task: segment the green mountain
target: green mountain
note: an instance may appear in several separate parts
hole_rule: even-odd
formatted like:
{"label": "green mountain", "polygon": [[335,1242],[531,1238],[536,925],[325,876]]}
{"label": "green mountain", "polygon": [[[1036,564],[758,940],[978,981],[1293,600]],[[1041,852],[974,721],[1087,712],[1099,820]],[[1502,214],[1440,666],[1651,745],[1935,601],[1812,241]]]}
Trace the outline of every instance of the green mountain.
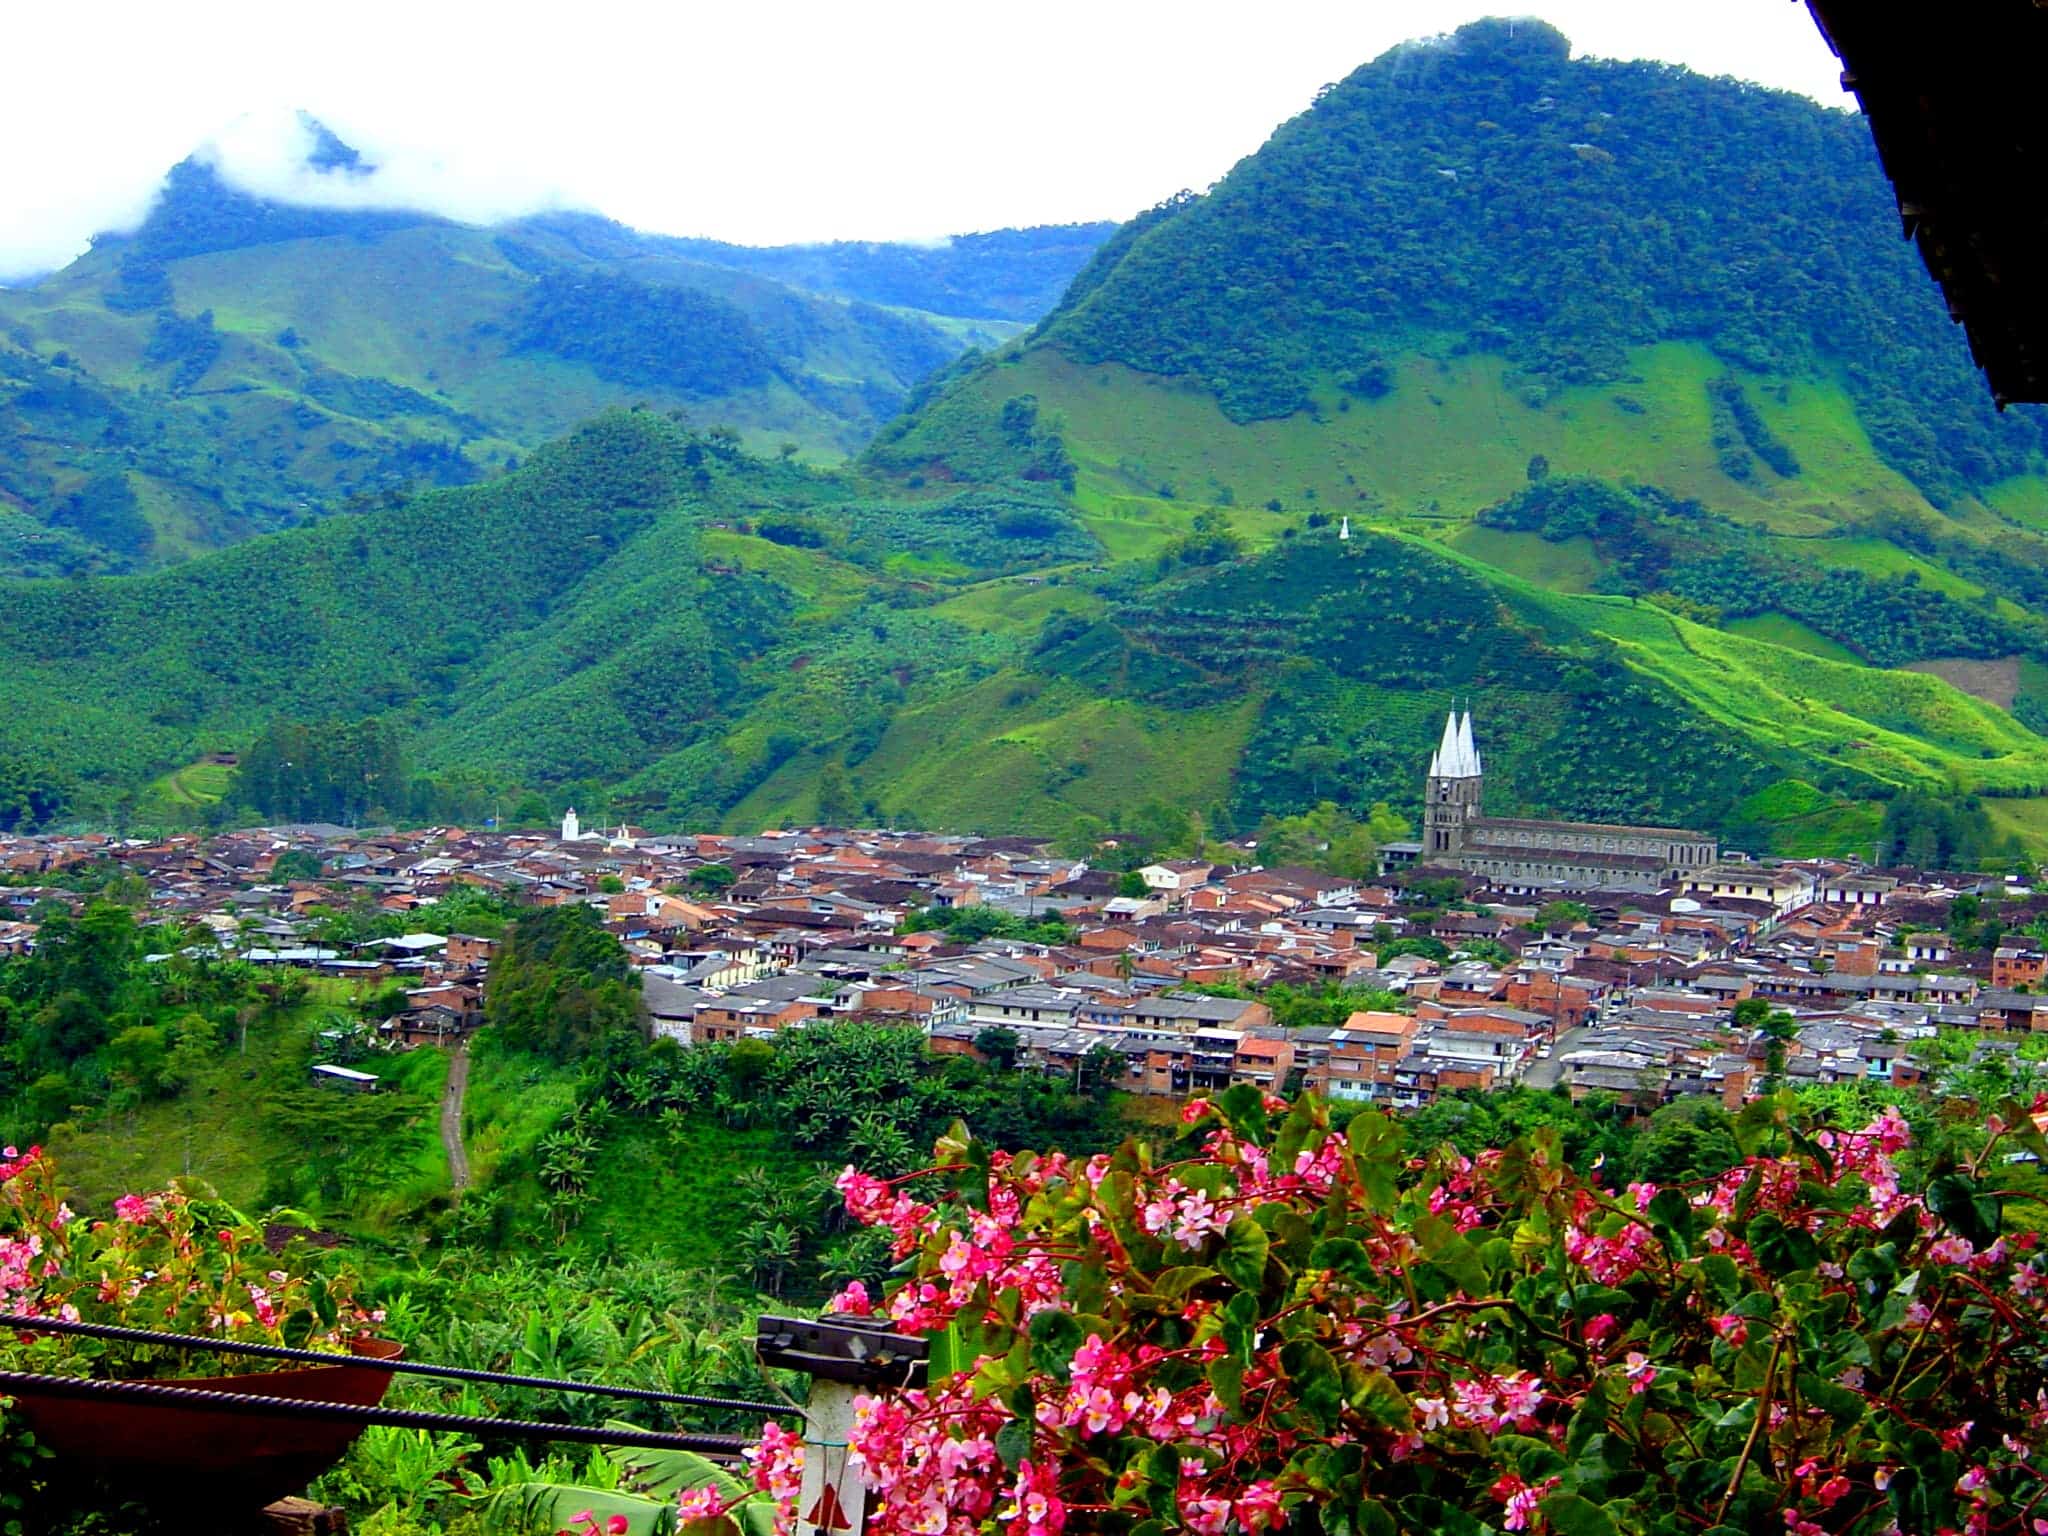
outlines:
{"label": "green mountain", "polygon": [[[1578,61],[1547,27],[1490,22],[1385,56],[1332,89],[1204,198],[1178,199],[1120,229],[1032,333],[929,378],[853,467],[827,471],[647,412],[607,414],[487,485],[434,491],[143,576],[13,585],[0,607],[0,751],[29,788],[99,815],[200,814],[227,786],[205,756],[256,746],[239,794],[267,812],[473,816],[532,791],[665,826],[856,818],[1084,834],[1110,825],[1164,843],[1304,812],[1322,801],[1413,810],[1430,742],[1450,696],[1471,700],[1486,741],[1493,810],[1711,825],[1749,849],[1977,856],[2048,841],[2048,484],[2038,411],[1991,412],[1932,287],[1894,231],[1887,190],[1859,121],[1800,100],[1661,67]],[[353,784],[284,782],[315,736]],[[597,328],[542,276],[531,291],[564,307],[555,345],[573,349]],[[596,223],[529,238],[631,241]]]}
{"label": "green mountain", "polygon": [[[66,574],[156,566],[416,484],[461,484],[516,464],[525,453],[612,405],[643,403],[734,427],[751,446],[830,462],[860,448],[920,379],[971,345],[993,345],[1048,309],[1108,227],[1010,231],[964,238],[945,250],[881,246],[764,251],[647,236],[590,215],[555,214],[482,229],[422,214],[288,206],[241,191],[196,157],[174,168],[144,224],[131,236],[107,237],[67,270],[0,297],[0,567],[27,574]],[[353,151],[318,129],[307,166],[344,184],[371,174]]]}

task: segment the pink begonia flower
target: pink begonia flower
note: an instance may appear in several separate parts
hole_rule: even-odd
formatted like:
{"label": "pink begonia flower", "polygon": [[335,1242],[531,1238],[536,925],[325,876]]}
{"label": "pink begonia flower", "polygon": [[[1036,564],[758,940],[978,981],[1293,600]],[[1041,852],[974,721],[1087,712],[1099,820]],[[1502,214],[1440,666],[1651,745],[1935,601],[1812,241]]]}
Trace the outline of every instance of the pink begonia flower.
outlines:
{"label": "pink begonia flower", "polygon": [[1655,1379],[1656,1367],[1643,1353],[1631,1351],[1625,1358],[1625,1372],[1632,1394],[1640,1394],[1650,1388]]}
{"label": "pink begonia flower", "polygon": [[696,1519],[712,1519],[724,1514],[728,1507],[722,1495],[716,1488],[706,1484],[696,1488],[684,1490],[678,1497],[678,1519],[686,1521]]}
{"label": "pink begonia flower", "polygon": [[864,1283],[857,1280],[850,1283],[828,1301],[825,1309],[826,1313],[862,1316],[871,1316],[874,1311],[874,1306]]}

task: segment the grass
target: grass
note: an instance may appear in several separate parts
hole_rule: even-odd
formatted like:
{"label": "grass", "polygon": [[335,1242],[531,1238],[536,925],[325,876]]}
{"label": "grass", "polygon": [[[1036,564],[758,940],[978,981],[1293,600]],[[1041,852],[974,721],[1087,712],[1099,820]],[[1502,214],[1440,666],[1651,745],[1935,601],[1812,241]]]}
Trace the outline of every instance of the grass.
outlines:
{"label": "grass", "polygon": [[931,608],[932,614],[976,631],[1008,633],[1024,637],[1034,636],[1047,618],[1059,613],[1093,617],[1106,607],[1101,598],[1084,588],[1064,583],[1055,585],[1041,580],[1007,578],[978,584]]}
{"label": "grass", "polygon": [[1999,833],[2017,837],[2030,848],[2038,849],[2048,844],[2048,798],[1985,798],[1980,802],[1994,829]]}
{"label": "grass", "polygon": [[2048,475],[2036,474],[2012,477],[1988,489],[1981,497],[1985,504],[1999,516],[2039,532],[2048,532]]}
{"label": "grass", "polygon": [[1982,588],[1933,563],[1875,536],[1780,539],[1774,541],[1777,551],[1796,560],[1830,568],[1858,571],[1876,578],[1894,578],[1915,574],[1923,585],[1965,602],[1981,598]]}
{"label": "grass", "polygon": [[1613,641],[1629,665],[1669,687],[1708,717],[1776,752],[1835,765],[1887,784],[1943,791],[2012,793],[2048,786],[2048,741],[2029,732],[2003,711],[1933,676],[1840,662],[1760,639],[1698,625],[1655,606],[1627,598],[1553,593],[1508,574],[1493,578],[1554,634],[1591,633]]}
{"label": "grass", "polygon": [[1843,664],[1700,626],[1649,607],[1616,600],[1576,599],[1603,608],[1583,615],[1587,626],[1616,640],[1629,662],[1665,683],[1708,715],[1761,741],[1774,742],[1889,783],[1968,792],[2048,785],[2048,743],[2026,731],[2007,715],[1936,677]]}
{"label": "grass", "polygon": [[599,1195],[580,1225],[574,1240],[586,1247],[655,1254],[681,1267],[728,1274],[741,1268],[737,1238],[756,1215],[739,1193],[738,1176],[752,1168],[768,1168],[780,1184],[794,1183],[824,1170],[827,1165],[792,1152],[781,1128],[731,1129],[707,1114],[691,1118],[678,1140],[648,1121],[618,1118],[606,1135],[591,1181]]}
{"label": "grass", "polygon": [[1459,529],[1446,541],[1451,547],[1484,564],[1508,572],[1547,590],[1569,593],[1589,593],[1605,568],[1590,539],[1583,536],[1557,542],[1547,541],[1535,533],[1488,528],[1475,523]]}
{"label": "grass", "polygon": [[[1227,798],[1232,774],[1258,719],[1258,697],[1225,706],[1175,711],[1090,695],[1075,684],[1003,672],[965,689],[899,709],[879,743],[857,770],[860,782],[881,799],[884,810],[920,824],[1057,833],[1082,813],[1108,818],[1156,798],[1177,806],[1206,807]],[[816,757],[802,753],[782,766],[725,817],[728,828],[747,830],[809,819],[816,806]]]}
{"label": "grass", "polygon": [[1783,780],[1749,797],[1736,808],[1735,815],[1742,821],[1762,823],[1769,828],[1768,846],[1751,851],[1786,857],[1825,857],[1868,852],[1878,840],[1883,814],[1881,803],[1845,800],[1830,796],[1805,781]]}
{"label": "grass", "polygon": [[235,770],[232,766],[204,761],[187,765],[162,776],[145,787],[140,798],[144,806],[160,805],[185,809],[200,809],[223,800],[234,782]]}
{"label": "grass", "polygon": [[464,1103],[463,1132],[474,1184],[486,1187],[508,1157],[523,1157],[558,1118],[574,1105],[576,1077],[572,1071],[547,1065],[527,1056],[499,1053],[488,1029],[474,1037]]}
{"label": "grass", "polygon": [[409,1132],[410,1165],[406,1174],[350,1213],[351,1219],[377,1230],[389,1230],[393,1224],[428,1201],[449,1194],[450,1180],[447,1156],[439,1134],[440,1102],[452,1060],[448,1052],[434,1047],[423,1047],[373,1060],[365,1066],[383,1079],[383,1091],[403,1091],[421,1100],[427,1108]]}
{"label": "grass", "polygon": [[1725,621],[1723,627],[1726,632],[1833,661],[1849,664],[1861,664],[1861,659],[1847,647],[1819,633],[1800,621],[1780,613],[1773,612]]}
{"label": "grass", "polygon": [[265,1077],[280,1055],[287,1032],[306,1028],[304,1019],[287,1018],[252,1034],[247,1057],[231,1051],[173,1099],[148,1103],[126,1114],[99,1112],[87,1120],[53,1126],[48,1142],[76,1205],[90,1213],[105,1213],[119,1194],[163,1187],[179,1177],[202,1179],[238,1208],[255,1205],[276,1152],[262,1117]]}
{"label": "grass", "polygon": [[258,1200],[278,1151],[263,1115],[269,1092],[297,1062],[302,1043],[330,1010],[345,1005],[352,993],[347,983],[318,979],[306,1003],[251,1026],[245,1054],[236,1040],[174,1098],[152,1101],[125,1113],[96,1112],[91,1118],[53,1126],[48,1142],[75,1202],[89,1212],[106,1212],[115,1196],[134,1190],[162,1188],[178,1177],[205,1180],[228,1202],[246,1208]]}
{"label": "grass", "polygon": [[[1722,474],[1713,445],[1705,385],[1725,369],[1703,346],[1669,343],[1632,353],[1629,379],[1616,385],[1568,389],[1532,405],[1499,357],[1410,354],[1397,364],[1393,389],[1379,401],[1347,403],[1333,386],[1318,391],[1316,410],[1278,420],[1232,423],[1200,387],[1111,364],[1086,366],[1044,346],[987,372],[971,386],[995,406],[1014,394],[1035,393],[1048,419],[1056,418],[1080,468],[1083,508],[1106,520],[1103,499],[1174,489],[1173,502],[1193,506],[1231,499],[1239,507],[1261,507],[1274,498],[1294,517],[1311,510],[1434,526],[1459,524],[1526,484],[1530,460],[1540,453],[1554,471],[1652,482],[1742,521],[1789,535],[1819,535],[1884,509],[1936,515],[1916,489],[1877,458],[1845,392],[1831,379],[1746,380],[1757,411],[1802,461],[1802,474],[1785,480],[1760,467],[1748,482]],[[1107,539],[1113,555],[1148,552]]]}

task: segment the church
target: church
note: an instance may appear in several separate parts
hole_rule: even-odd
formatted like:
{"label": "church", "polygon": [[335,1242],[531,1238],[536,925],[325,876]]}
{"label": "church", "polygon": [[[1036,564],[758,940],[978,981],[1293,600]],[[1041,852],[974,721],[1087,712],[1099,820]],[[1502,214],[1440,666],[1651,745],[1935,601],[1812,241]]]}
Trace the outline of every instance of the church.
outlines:
{"label": "church", "polygon": [[1711,834],[1691,830],[1486,817],[1481,812],[1483,770],[1468,709],[1462,716],[1453,708],[1427,772],[1420,863],[1459,869],[1502,885],[1654,891],[1717,861],[1718,842]]}

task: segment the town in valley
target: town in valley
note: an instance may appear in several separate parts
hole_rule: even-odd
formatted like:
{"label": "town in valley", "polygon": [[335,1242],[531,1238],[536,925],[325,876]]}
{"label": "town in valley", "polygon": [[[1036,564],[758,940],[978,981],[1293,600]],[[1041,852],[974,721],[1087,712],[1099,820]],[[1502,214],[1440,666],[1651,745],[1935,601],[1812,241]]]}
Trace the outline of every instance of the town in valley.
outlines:
{"label": "town in valley", "polygon": [[[484,1022],[495,939],[447,930],[435,910],[452,891],[483,891],[523,908],[590,906],[632,959],[649,1034],[684,1047],[749,1040],[851,1019],[921,1031],[931,1052],[991,1058],[1103,1090],[1181,1101],[1241,1084],[1402,1109],[1513,1084],[1612,1098],[1635,1114],[1700,1097],[1734,1109],[1777,1084],[1920,1084],[1931,1069],[1925,1046],[1947,1031],[1969,1032],[1976,1058],[2015,1055],[2019,1042],[2048,1030],[2048,898],[2009,875],[1724,856],[1711,836],[1681,830],[1483,818],[1483,766],[1470,713],[1451,711],[1424,780],[1424,841],[1386,844],[1370,877],[1259,864],[1256,847],[1220,843],[1209,857],[1120,867],[1113,843],[1090,858],[1061,857],[1047,839],[828,828],[652,836],[632,826],[584,827],[573,809],[549,832],[285,826],[148,839],[25,836],[5,845],[9,952],[34,948],[38,914],[82,901],[68,875],[112,869],[131,877],[146,919],[184,924],[200,948],[374,988],[403,987],[403,1005],[314,1073],[340,1085],[374,1089],[379,1052],[461,1047]],[[1371,1000],[1337,1021],[1286,1027],[1262,998],[1276,986]],[[1774,1062],[1766,1014],[1797,1026]],[[377,936],[334,940],[338,908]]]}

